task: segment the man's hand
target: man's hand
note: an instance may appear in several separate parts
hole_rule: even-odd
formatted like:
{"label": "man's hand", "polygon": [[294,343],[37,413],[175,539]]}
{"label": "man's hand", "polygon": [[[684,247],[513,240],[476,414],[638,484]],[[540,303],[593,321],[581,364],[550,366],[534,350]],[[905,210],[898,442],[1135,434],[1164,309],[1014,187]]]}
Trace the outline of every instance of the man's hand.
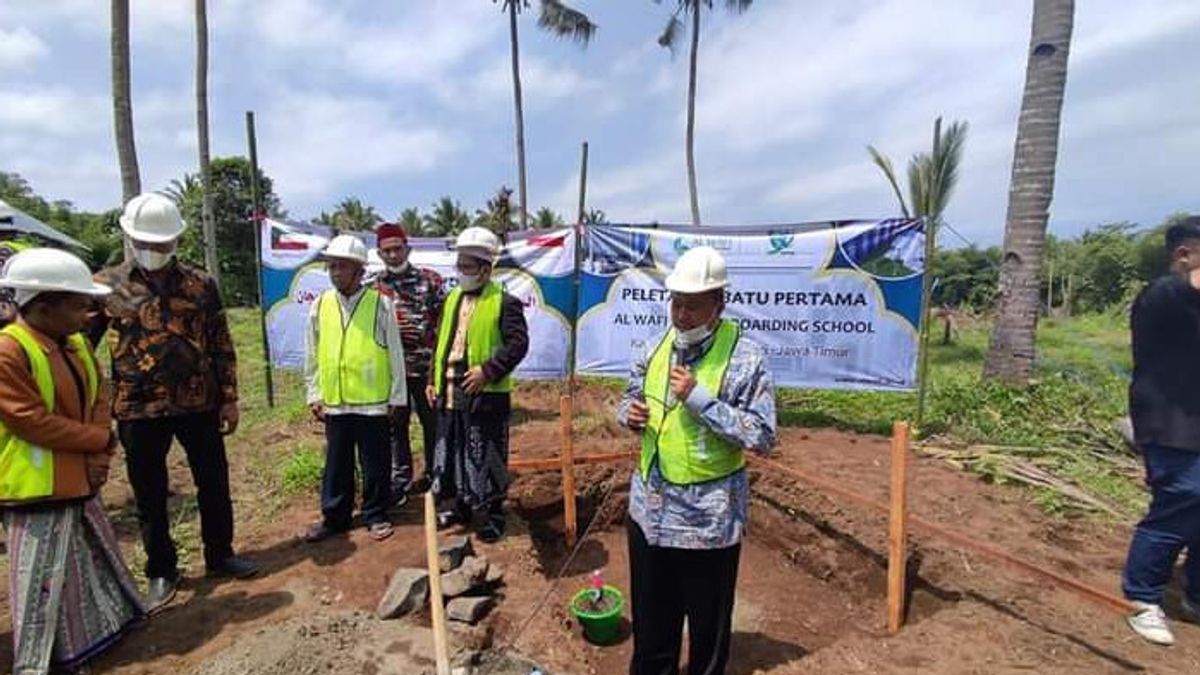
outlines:
{"label": "man's hand", "polygon": [[1192,289],[1200,290],[1200,266],[1189,271],[1189,277],[1190,285],[1194,288]]}
{"label": "man's hand", "polygon": [[437,395],[436,388],[431,384],[425,387],[424,394],[428,403],[431,408],[436,408],[436,403]]}
{"label": "man's hand", "polygon": [[222,405],[219,411],[219,426],[221,435],[229,435],[235,432],[239,424],[240,418],[240,414],[237,402],[231,402]]}
{"label": "man's hand", "polygon": [[321,422],[325,422],[325,411],[323,403],[318,402],[309,404],[309,408],[311,413],[316,420]]}
{"label": "man's hand", "polygon": [[106,451],[99,453],[90,453],[86,455],[85,463],[88,482],[93,490],[97,490],[107,482],[109,472],[111,457]]}
{"label": "man's hand", "polygon": [[628,409],[626,419],[627,425],[630,429],[637,430],[644,429],[649,419],[649,410],[646,404],[641,401],[632,401]]}
{"label": "man's hand", "polygon": [[681,402],[686,400],[696,385],[697,383],[695,378],[690,371],[683,367],[677,365],[672,368],[670,372],[670,387],[677,400]]}
{"label": "man's hand", "polygon": [[487,383],[487,379],[481,366],[476,366],[468,371],[464,379],[464,387],[467,393],[471,395],[475,395],[481,392],[483,388]]}

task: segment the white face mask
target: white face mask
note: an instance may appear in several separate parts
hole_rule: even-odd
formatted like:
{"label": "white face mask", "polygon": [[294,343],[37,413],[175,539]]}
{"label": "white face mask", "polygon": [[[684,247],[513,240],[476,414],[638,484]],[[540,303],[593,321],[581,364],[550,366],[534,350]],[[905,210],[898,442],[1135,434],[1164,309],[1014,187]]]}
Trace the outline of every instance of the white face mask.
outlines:
{"label": "white face mask", "polygon": [[142,268],[148,271],[157,271],[167,266],[175,256],[175,251],[163,252],[147,249],[143,249],[134,247],[132,252],[135,262]]}
{"label": "white face mask", "polygon": [[459,287],[463,289],[466,292],[472,292],[479,289],[483,284],[483,280],[480,274],[468,275],[458,273],[457,275]]}
{"label": "white face mask", "polygon": [[405,261],[404,263],[395,266],[391,265],[386,265],[387,271],[393,274],[401,274],[409,269],[409,262]]}
{"label": "white face mask", "polygon": [[712,334],[714,329],[706,323],[688,330],[676,330],[675,344],[679,347],[684,348],[692,347],[701,343]]}

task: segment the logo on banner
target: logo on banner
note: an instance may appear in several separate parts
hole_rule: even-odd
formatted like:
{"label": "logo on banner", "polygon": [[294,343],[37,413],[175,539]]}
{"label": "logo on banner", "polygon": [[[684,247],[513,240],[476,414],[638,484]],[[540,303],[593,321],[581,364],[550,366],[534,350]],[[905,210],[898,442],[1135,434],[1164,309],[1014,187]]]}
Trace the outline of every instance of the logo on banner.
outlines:
{"label": "logo on banner", "polygon": [[791,250],[795,241],[795,236],[794,232],[788,231],[769,231],[769,246],[768,255],[793,255],[795,251]]}
{"label": "logo on banner", "polygon": [[673,247],[676,253],[681,255],[691,249],[700,246],[707,246],[720,251],[728,251],[732,249],[732,240],[727,237],[697,236],[687,237],[682,236],[674,238]]}

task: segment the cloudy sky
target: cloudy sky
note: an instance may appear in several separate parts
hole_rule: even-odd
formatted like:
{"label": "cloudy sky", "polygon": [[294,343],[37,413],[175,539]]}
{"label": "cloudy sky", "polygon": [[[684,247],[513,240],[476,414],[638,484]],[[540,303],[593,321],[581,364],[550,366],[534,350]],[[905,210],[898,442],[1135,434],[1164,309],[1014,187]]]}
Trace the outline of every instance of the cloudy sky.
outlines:
{"label": "cloudy sky", "polygon": [[[701,38],[697,153],[702,212],[707,223],[773,223],[892,215],[896,209],[889,190],[863,148],[873,142],[899,163],[928,146],[934,117],[967,120],[971,125],[960,187],[946,215],[961,233],[983,244],[1000,242],[1029,32],[1031,0],[761,0],[746,15],[708,14]],[[257,111],[260,162],[293,218],[311,217],[346,196],[360,196],[387,217],[449,194],[474,210],[501,184],[516,185],[507,19],[490,0],[209,0],[211,49],[210,97],[214,156],[245,153],[244,110]],[[1200,211],[1200,51],[1200,1],[1078,0],[1051,230],[1069,234],[1100,222],[1127,221],[1153,225],[1177,210]],[[539,32],[533,15],[521,19],[530,203],[572,214],[576,200],[580,140],[591,141],[589,203],[619,222],[689,220],[683,145],[687,58],[674,58],[654,43],[668,10],[648,0],[573,0],[601,26],[588,50]],[[44,195],[96,210],[114,206],[120,196],[109,93],[108,0],[4,0],[0,5],[0,170],[20,172]],[[192,0],[132,0],[134,115],[143,186],[155,190],[196,168]]]}

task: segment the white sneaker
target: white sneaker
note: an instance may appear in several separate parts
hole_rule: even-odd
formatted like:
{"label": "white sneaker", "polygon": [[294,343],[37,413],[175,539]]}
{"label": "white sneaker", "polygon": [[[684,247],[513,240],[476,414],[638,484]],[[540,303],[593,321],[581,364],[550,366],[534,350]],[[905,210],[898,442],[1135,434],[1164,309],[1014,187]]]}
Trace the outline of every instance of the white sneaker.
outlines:
{"label": "white sneaker", "polygon": [[1167,623],[1165,614],[1160,606],[1141,602],[1134,601],[1135,612],[1127,617],[1128,624],[1134,631],[1149,642],[1160,645],[1169,646],[1174,644],[1174,637]]}
{"label": "white sneaker", "polygon": [[1200,624],[1200,604],[1193,602],[1185,596],[1182,600],[1181,604],[1182,612],[1182,618],[1188,622]]}

